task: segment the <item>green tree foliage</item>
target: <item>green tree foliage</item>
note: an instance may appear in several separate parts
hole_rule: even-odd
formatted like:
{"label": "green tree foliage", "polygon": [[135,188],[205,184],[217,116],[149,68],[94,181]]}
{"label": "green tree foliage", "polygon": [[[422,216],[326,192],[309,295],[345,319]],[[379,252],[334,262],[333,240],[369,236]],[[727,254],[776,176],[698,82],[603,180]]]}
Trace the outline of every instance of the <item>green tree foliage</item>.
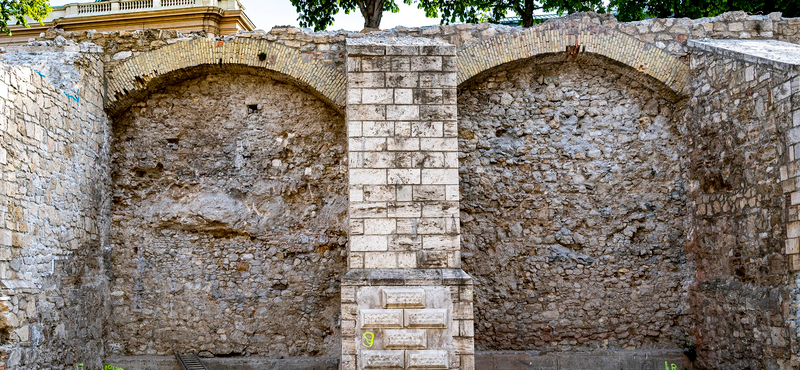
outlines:
{"label": "green tree foliage", "polygon": [[715,16],[728,11],[735,11],[739,10],[755,14],[767,14],[771,12],[782,12],[784,17],[800,17],[800,1],[796,0],[610,0],[609,7],[617,12],[617,18],[621,21],[629,21],[640,20],[650,17],[664,18],[669,17],[679,17],[698,18]]}
{"label": "green tree foliage", "polygon": [[[349,14],[357,9],[361,12],[365,20],[364,27],[376,29],[379,27],[383,12],[387,11],[395,13],[399,10],[395,0],[291,0],[299,15],[298,19],[302,27],[312,27],[317,31],[323,30],[328,26],[333,24],[335,14],[342,10]],[[412,0],[405,0],[405,2],[410,4]]]}
{"label": "green tree foliage", "polygon": [[42,24],[44,19],[52,10],[48,3],[48,0],[0,0],[0,32],[10,35],[9,24],[15,20],[17,24],[29,27],[26,16]]}
{"label": "green tree foliage", "polygon": [[[426,12],[426,16],[434,18],[441,17],[443,24],[459,22],[475,23],[482,22],[498,23],[509,15],[514,13],[520,17],[520,24],[525,27],[529,27],[536,23],[534,12],[540,9],[546,12],[556,12],[560,14],[588,11],[615,13],[619,21],[631,21],[654,17],[664,18],[671,17],[682,17],[697,18],[715,16],[728,11],[740,10],[761,15],[780,10],[785,17],[800,17],[800,0],[610,0],[606,8],[601,0],[403,0],[407,5],[415,4]],[[356,9],[360,10],[365,20],[365,28],[379,28],[382,11],[398,12],[396,0],[291,0],[300,15],[299,19],[302,26],[321,30],[332,24],[334,15],[343,9],[348,14]]]}

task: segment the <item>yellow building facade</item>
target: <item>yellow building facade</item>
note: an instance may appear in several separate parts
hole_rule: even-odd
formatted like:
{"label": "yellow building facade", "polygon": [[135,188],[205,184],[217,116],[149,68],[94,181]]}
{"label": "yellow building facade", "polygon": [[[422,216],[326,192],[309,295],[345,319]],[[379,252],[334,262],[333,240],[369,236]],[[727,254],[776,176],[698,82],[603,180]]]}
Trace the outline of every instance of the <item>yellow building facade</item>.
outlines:
{"label": "yellow building facade", "polygon": [[36,22],[30,22],[30,28],[19,26],[11,26],[12,36],[0,35],[0,45],[11,45],[25,43],[51,27],[72,31],[95,30],[99,32],[108,31],[126,31],[148,29],[173,29],[183,32],[204,31],[213,36],[233,34],[240,30],[251,31],[255,28],[252,22],[244,12],[244,8],[238,0],[114,0],[86,3],[74,3],[55,7],[42,25]]}

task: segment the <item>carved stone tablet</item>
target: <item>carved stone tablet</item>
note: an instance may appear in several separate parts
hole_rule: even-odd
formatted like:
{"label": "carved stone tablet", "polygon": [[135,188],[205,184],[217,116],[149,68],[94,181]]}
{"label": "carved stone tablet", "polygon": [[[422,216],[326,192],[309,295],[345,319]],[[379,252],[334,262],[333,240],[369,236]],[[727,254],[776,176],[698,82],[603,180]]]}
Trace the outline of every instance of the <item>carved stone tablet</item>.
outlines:
{"label": "carved stone tablet", "polygon": [[365,329],[374,328],[403,328],[403,319],[402,310],[397,310],[389,309],[391,310],[377,309],[360,309],[358,313],[360,317],[361,327]]}
{"label": "carved stone tablet", "polygon": [[405,310],[405,326],[411,328],[447,328],[447,309],[421,309],[419,310]]}
{"label": "carved stone tablet", "polygon": [[416,369],[448,369],[448,356],[447,351],[441,350],[424,350],[416,351],[410,350],[406,352],[406,364],[407,368]]}
{"label": "carved stone tablet", "polygon": [[381,289],[382,308],[425,308],[425,293],[423,289]]}
{"label": "carved stone tablet", "polygon": [[386,349],[425,349],[427,341],[426,330],[385,330],[384,345]]}
{"label": "carved stone tablet", "polygon": [[404,368],[404,351],[400,350],[362,350],[360,354],[360,358],[359,362],[363,365],[364,368]]}

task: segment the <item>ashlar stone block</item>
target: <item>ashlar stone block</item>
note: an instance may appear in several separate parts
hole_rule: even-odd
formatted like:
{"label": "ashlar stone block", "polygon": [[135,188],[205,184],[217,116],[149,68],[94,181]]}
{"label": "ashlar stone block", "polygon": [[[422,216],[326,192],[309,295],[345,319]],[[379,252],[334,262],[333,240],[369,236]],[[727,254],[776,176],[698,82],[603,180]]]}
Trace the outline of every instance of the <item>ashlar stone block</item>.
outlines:
{"label": "ashlar stone block", "polygon": [[384,347],[388,349],[423,349],[427,348],[427,336],[425,330],[384,330]]}
{"label": "ashlar stone block", "polygon": [[399,289],[381,289],[381,299],[382,307],[387,308],[425,308],[425,293],[423,289],[417,289],[413,288],[409,289],[397,288]]}
{"label": "ashlar stone block", "polygon": [[407,328],[447,328],[447,309],[408,309],[404,311],[404,323]]}
{"label": "ashlar stone block", "polygon": [[402,310],[396,309],[360,309],[358,314],[362,329],[391,328],[403,328],[403,314]]}
{"label": "ashlar stone block", "polygon": [[404,368],[404,351],[400,350],[362,350],[359,356],[359,362],[363,364],[363,368],[369,369],[386,368]]}
{"label": "ashlar stone block", "polygon": [[414,369],[448,369],[448,355],[447,351],[441,350],[422,350],[412,351],[406,351],[406,357],[405,361],[407,368]]}

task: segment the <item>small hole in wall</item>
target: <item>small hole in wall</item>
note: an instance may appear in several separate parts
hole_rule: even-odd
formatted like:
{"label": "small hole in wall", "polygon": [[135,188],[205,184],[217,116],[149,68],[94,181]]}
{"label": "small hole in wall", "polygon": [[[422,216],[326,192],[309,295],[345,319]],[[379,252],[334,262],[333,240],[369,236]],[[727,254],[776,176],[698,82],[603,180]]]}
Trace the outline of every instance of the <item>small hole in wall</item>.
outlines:
{"label": "small hole in wall", "polygon": [[260,61],[265,61],[267,56],[266,53],[262,52],[260,52],[257,56]]}
{"label": "small hole in wall", "polygon": [[177,145],[179,143],[179,139],[177,138],[167,138],[167,143],[173,145]]}
{"label": "small hole in wall", "polygon": [[134,247],[133,250],[134,254],[137,254],[138,252],[138,247]]}
{"label": "small hole in wall", "polygon": [[248,111],[248,113],[255,113],[259,111],[260,109],[258,104],[249,104],[247,105]]}

